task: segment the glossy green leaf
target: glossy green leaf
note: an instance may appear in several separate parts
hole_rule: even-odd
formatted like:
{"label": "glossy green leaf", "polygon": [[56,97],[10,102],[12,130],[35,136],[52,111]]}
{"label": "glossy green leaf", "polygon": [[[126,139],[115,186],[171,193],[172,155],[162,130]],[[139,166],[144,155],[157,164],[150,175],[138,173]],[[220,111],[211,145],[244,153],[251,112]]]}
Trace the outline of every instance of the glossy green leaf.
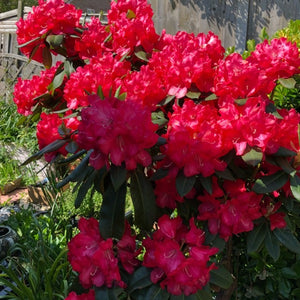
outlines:
{"label": "glossy green leaf", "polygon": [[52,64],[52,55],[49,48],[48,47],[44,47],[42,51],[43,63],[43,64],[47,69],[51,68]]}
{"label": "glossy green leaf", "polygon": [[218,97],[214,94],[213,94],[209,95],[209,96],[205,98],[205,101],[209,101],[216,100]]}
{"label": "glossy green leaf", "polygon": [[65,185],[70,182],[74,182],[79,180],[79,179],[82,175],[85,169],[88,168],[89,158],[92,152],[93,151],[89,151],[86,156],[82,159],[78,166],[76,167],[74,171],[73,171],[65,178],[60,182],[57,184],[57,188],[61,188]]}
{"label": "glossy green leaf", "polygon": [[185,296],[184,300],[211,300],[213,299],[209,289],[209,285],[208,288],[205,288],[205,287],[201,290],[200,290],[196,293],[189,296]]}
{"label": "glossy green leaf", "polygon": [[280,84],[286,88],[290,89],[295,88],[296,82],[297,81],[293,78],[279,78],[278,80]]}
{"label": "glossy green leaf", "polygon": [[297,201],[300,201],[300,179],[297,174],[294,174],[290,176],[290,186],[292,193],[294,197]]}
{"label": "glossy green leaf", "polygon": [[112,164],[110,170],[110,176],[113,186],[116,191],[124,184],[127,178],[127,171],[125,167],[123,166],[116,166]]}
{"label": "glossy green leaf", "polygon": [[188,93],[187,91],[186,97],[190,98],[191,99],[199,99],[199,98],[201,94],[201,92],[195,92],[189,91]]}
{"label": "glossy green leaf", "polygon": [[213,191],[212,184],[212,178],[210,177],[204,177],[200,176],[199,179],[201,183],[201,184],[207,192],[208,192],[211,196]]}
{"label": "glossy green leaf", "polygon": [[257,166],[260,162],[261,163],[263,157],[263,153],[252,148],[251,150],[246,153],[242,156],[243,161],[249,165],[253,166]]}
{"label": "glossy green leaf", "polygon": [[288,267],[285,267],[281,269],[281,273],[283,276],[284,277],[288,279],[299,279],[299,278],[296,272],[292,269]]}
{"label": "glossy green leaf", "polygon": [[234,101],[238,106],[242,106],[245,105],[248,99],[246,98],[242,99],[237,99]]}
{"label": "glossy green leaf", "polygon": [[296,173],[296,171],[290,164],[287,157],[276,157],[274,158],[276,163],[279,167],[281,167],[282,170],[286,172],[286,173],[291,175]]}
{"label": "glossy green leaf", "polygon": [[168,300],[170,296],[165,289],[160,289],[162,288],[158,285],[154,285],[154,283],[147,291],[144,297],[141,298],[141,300]]}
{"label": "glossy green leaf", "polygon": [[283,171],[279,171],[271,175],[262,177],[256,180],[252,190],[257,193],[259,194],[263,194],[272,192],[279,189],[284,186],[284,185],[288,180],[289,179],[288,174],[287,174]]}
{"label": "glossy green leaf", "polygon": [[52,152],[57,150],[64,146],[66,144],[67,140],[59,139],[60,140],[56,140],[45,147],[31,156],[24,162],[20,165],[27,165],[27,164],[40,158],[46,153]]}
{"label": "glossy green leaf", "polygon": [[75,204],[75,209],[79,208],[87,194],[89,190],[93,185],[95,176],[97,171],[93,169],[88,168],[89,172],[87,172],[86,176],[86,180],[84,180],[81,184],[75,199],[74,205]]}
{"label": "glossy green leaf", "polygon": [[115,190],[113,185],[114,184],[110,183],[104,192],[103,196],[103,200],[100,211],[99,228],[101,235],[104,239],[110,238],[114,238],[121,239],[124,233],[125,227],[125,203],[127,187],[126,181],[118,190]]}
{"label": "glossy green leaf", "polygon": [[275,156],[279,156],[288,157],[295,156],[297,153],[293,151],[283,147],[280,147],[276,153],[272,155]]}
{"label": "glossy green leaf", "polygon": [[67,144],[65,148],[68,153],[75,154],[78,149],[78,144],[74,141],[73,140],[71,141]]}
{"label": "glossy green leaf", "polygon": [[56,89],[62,85],[64,78],[66,74],[64,70],[62,71],[54,77],[53,81],[52,82],[48,87],[48,90],[53,93],[55,90]]}
{"label": "glossy green leaf", "polygon": [[300,243],[289,229],[287,228],[279,229],[281,228],[277,228],[273,230],[273,232],[276,237],[283,246],[287,248],[291,251],[297,254],[300,254]]}
{"label": "glossy green leaf", "polygon": [[265,246],[269,254],[274,260],[275,261],[277,261],[280,255],[280,245],[277,238],[274,235],[272,231],[270,231],[269,227],[266,231],[265,242],[264,240]]}
{"label": "glossy green leaf", "polygon": [[48,35],[46,39],[47,42],[49,43],[50,47],[54,49],[60,46],[62,43],[64,39],[64,36],[62,35]]}
{"label": "glossy green leaf", "polygon": [[137,57],[142,60],[147,62],[149,61],[147,55],[147,53],[143,51],[138,51],[134,53],[136,57]]}
{"label": "glossy green leaf", "polygon": [[217,171],[215,172],[218,177],[221,178],[231,181],[235,181],[236,180],[231,171],[227,168],[223,171]]}
{"label": "glossy green leaf", "polygon": [[192,189],[196,181],[196,177],[195,176],[187,177],[182,173],[184,172],[179,172],[179,173],[176,178],[176,188],[180,196],[182,197],[189,193]]}
{"label": "glossy green leaf", "polygon": [[254,228],[254,229],[248,233],[247,238],[247,252],[250,253],[256,252],[259,249],[263,242],[265,238],[267,230],[266,225],[267,224],[263,223],[255,227]]}
{"label": "glossy green leaf", "polygon": [[113,288],[101,287],[102,288],[96,287],[95,290],[95,300],[118,300],[117,296]]}
{"label": "glossy green leaf", "polygon": [[218,269],[214,269],[210,271],[210,283],[220,287],[224,289],[227,289],[232,285],[233,281],[232,275],[230,273],[224,266],[220,265],[218,265]]}
{"label": "glossy green leaf", "polygon": [[152,285],[152,280],[151,282],[150,276],[152,269],[147,268],[142,266],[135,270],[135,272],[131,275],[130,280],[128,286],[128,293],[130,294],[134,291],[136,290],[143,289],[148,286]]}
{"label": "glossy green leaf", "polygon": [[142,170],[136,170],[131,177],[130,186],[130,190],[133,204],[134,208],[134,216],[136,225],[142,229],[151,230],[153,226],[153,222],[155,221],[156,217],[156,209],[157,209],[156,205],[154,192],[152,184],[148,178],[147,178]]}
{"label": "glossy green leaf", "polygon": [[168,95],[164,100],[160,102],[161,107],[162,106],[166,105],[175,99],[175,96],[173,95]]}

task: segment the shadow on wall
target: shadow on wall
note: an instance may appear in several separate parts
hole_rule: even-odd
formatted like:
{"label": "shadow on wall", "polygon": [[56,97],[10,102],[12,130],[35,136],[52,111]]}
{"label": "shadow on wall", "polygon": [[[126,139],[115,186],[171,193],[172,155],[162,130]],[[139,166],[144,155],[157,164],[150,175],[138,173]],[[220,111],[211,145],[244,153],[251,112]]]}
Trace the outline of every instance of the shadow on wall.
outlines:
{"label": "shadow on wall", "polygon": [[300,19],[300,0],[209,0],[169,0],[172,8],[174,11],[179,5],[188,7],[194,11],[194,13],[200,13],[199,17],[207,22],[209,26],[213,26],[219,29],[226,27],[231,35],[236,31],[241,23],[247,21],[247,39],[252,39],[259,40],[260,29],[264,27],[270,30],[270,34],[272,35],[279,29],[285,26],[289,20]]}

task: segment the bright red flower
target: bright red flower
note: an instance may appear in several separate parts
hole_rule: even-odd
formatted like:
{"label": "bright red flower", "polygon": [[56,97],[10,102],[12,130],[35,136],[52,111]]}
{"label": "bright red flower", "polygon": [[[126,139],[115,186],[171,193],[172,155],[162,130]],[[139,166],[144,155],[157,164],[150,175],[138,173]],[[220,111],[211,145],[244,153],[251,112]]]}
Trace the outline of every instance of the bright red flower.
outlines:
{"label": "bright red flower", "polygon": [[284,37],[277,39],[273,39],[270,41],[266,40],[256,46],[256,48],[246,60],[252,63],[252,64],[256,64],[258,69],[263,70],[270,81],[274,81],[280,78],[288,78],[300,72],[300,58],[299,51],[297,45],[290,42],[285,38]]}
{"label": "bright red flower", "polygon": [[110,31],[112,35],[112,43],[114,51],[121,57],[125,53],[132,54],[135,48],[136,47],[141,46],[146,52],[151,53],[153,48],[159,37],[156,33],[152,18],[153,14],[151,7],[146,0],[120,0],[116,2],[112,0],[110,9],[108,12],[108,20]]}
{"label": "bright red flower", "polygon": [[162,78],[162,81],[166,90],[169,95],[174,95],[178,98],[181,98],[185,96],[189,88],[194,84],[197,86],[200,91],[209,92],[213,86],[213,80],[215,72],[215,68],[218,62],[224,55],[224,50],[219,39],[213,33],[209,32],[207,35],[201,34],[195,37],[194,34],[189,34],[185,32],[179,32],[173,37],[168,36],[164,40],[160,42],[161,51],[157,52],[154,52],[149,62],[149,68],[153,69],[159,78]]}
{"label": "bright red flower", "polygon": [[47,88],[53,80],[56,71],[61,62],[58,62],[55,67],[42,71],[39,76],[35,75],[30,79],[23,79],[19,77],[14,89],[14,97],[13,99],[16,104],[18,108],[18,113],[22,114],[26,116],[32,114],[32,108],[39,102],[34,99],[47,93],[47,101],[46,105],[51,106],[51,105],[55,106],[60,99],[61,101],[62,92],[58,87],[52,96]]}
{"label": "bright red flower", "polygon": [[88,94],[96,94],[99,88],[101,87],[104,97],[109,97],[110,95],[114,95],[117,90],[122,84],[121,78],[129,71],[131,65],[127,62],[119,62],[110,52],[100,58],[95,58],[91,60],[89,64],[82,67],[78,67],[75,72],[71,74],[70,78],[66,84],[64,90],[64,97],[67,102],[67,106],[72,109],[75,109],[79,107],[84,107],[88,105]]}
{"label": "bright red flower", "polygon": [[159,283],[162,288],[166,288],[168,292],[174,295],[179,295],[183,294],[187,296],[195,293],[206,285],[209,280],[209,273],[211,269],[215,268],[214,264],[208,267],[208,262],[211,256],[218,252],[218,248],[213,248],[203,245],[204,241],[204,232],[196,227],[193,219],[190,220],[190,227],[183,225],[180,217],[172,219],[169,216],[165,215],[158,220],[158,229],[153,234],[152,239],[149,237],[143,240],[143,245],[146,250],[144,258],[143,265],[153,269],[150,276],[153,283]]}
{"label": "bright red flower", "polygon": [[[21,51],[29,58],[34,53],[32,58],[37,61],[43,63],[43,51],[46,46],[46,39],[48,35],[64,35],[64,42],[67,46],[66,49],[69,56],[73,56],[75,54],[74,47],[75,39],[70,36],[73,35],[78,35],[75,28],[81,27],[79,22],[82,12],[81,10],[77,10],[72,4],[67,4],[62,0],[39,0],[39,6],[33,7],[33,11],[29,13],[26,20],[21,18],[16,24],[17,26],[17,40],[20,45],[28,43],[26,46],[21,47]],[[54,50],[53,54],[57,54]]]}
{"label": "bright red flower", "polygon": [[223,185],[223,196],[219,192],[221,191],[217,185],[218,184],[215,180],[213,186],[217,190],[211,195],[206,194],[203,196],[199,196],[198,199],[202,202],[199,206],[198,211],[199,211],[198,220],[207,220],[209,229],[212,234],[218,234],[226,240],[232,235],[250,231],[252,230],[254,226],[253,221],[261,217],[262,215],[260,208],[260,203],[263,196],[246,190],[244,181],[240,180],[234,181],[236,182],[225,181]]}
{"label": "bright red flower", "polygon": [[124,162],[128,170],[136,169],[137,163],[147,167],[151,162],[151,155],[145,150],[154,146],[157,141],[158,137],[156,133],[157,126],[152,123],[150,112],[132,101],[122,101],[115,98],[107,98],[102,100],[95,96],[90,96],[89,99],[91,106],[82,110],[82,121],[79,127],[78,143],[82,148],[94,150],[90,158],[90,162],[94,168],[98,169],[109,164],[109,161],[115,165],[119,166]]}
{"label": "bright red flower", "polygon": [[[136,258],[139,252],[136,250],[135,237],[131,235],[129,226],[127,223],[125,233],[121,240],[115,245],[112,239],[103,239],[99,231],[99,222],[93,218],[87,219],[81,218],[79,221],[79,226],[80,233],[75,236],[68,244],[69,251],[68,254],[68,258],[74,270],[79,273],[79,279],[84,288],[89,288],[93,285],[100,287],[104,285],[110,288],[115,284],[123,288],[125,287],[125,283],[122,280],[119,269],[119,259],[127,272],[132,273],[138,264]],[[129,261],[124,261],[125,257],[129,259]]]}
{"label": "bright red flower", "polygon": [[112,51],[111,48],[111,43],[106,41],[110,34],[108,27],[104,25],[100,22],[99,18],[92,17],[90,22],[85,24],[84,31],[80,39],[75,40],[75,49],[78,53],[82,59],[89,59],[93,57],[99,57],[108,51]]}
{"label": "bright red flower", "polygon": [[185,176],[189,177],[194,175],[201,174],[205,177],[212,175],[216,171],[223,171],[226,167],[226,163],[219,159],[232,149],[232,142],[227,139],[227,135],[222,127],[221,120],[219,115],[217,109],[209,105],[196,105],[191,99],[184,102],[182,108],[174,104],[174,111],[170,117],[166,137],[168,142],[163,152],[167,155],[169,159],[175,163],[179,168],[183,168]]}
{"label": "bright red flower", "polygon": [[[58,133],[58,129],[62,124],[71,133],[78,129],[79,123],[78,119],[73,117],[64,119],[60,118],[57,114],[51,114],[47,115],[46,113],[41,113],[41,119],[37,125],[37,137],[40,150],[56,140],[64,138]],[[58,154],[67,155],[67,151],[64,146],[56,151],[45,154],[45,159],[49,162]],[[69,137],[75,140],[77,139],[77,134],[74,134]]]}

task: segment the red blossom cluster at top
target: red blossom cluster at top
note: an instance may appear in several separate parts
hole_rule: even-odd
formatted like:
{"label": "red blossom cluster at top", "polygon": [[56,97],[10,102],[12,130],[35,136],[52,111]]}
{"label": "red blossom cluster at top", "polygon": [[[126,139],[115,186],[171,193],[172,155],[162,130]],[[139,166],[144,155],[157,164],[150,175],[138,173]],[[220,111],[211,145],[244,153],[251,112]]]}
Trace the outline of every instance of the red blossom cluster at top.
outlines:
{"label": "red blossom cluster at top", "polygon": [[[39,0],[39,6],[33,7],[33,11],[29,13],[25,21],[22,17],[17,23],[17,40],[19,45],[23,45],[20,50],[28,57],[30,57],[37,61],[42,63],[44,59],[43,54],[44,56],[47,36],[52,35],[64,35],[64,49],[67,49],[68,56],[72,56],[76,54],[74,51],[75,39],[72,35],[77,35],[76,27],[77,28],[81,27],[79,23],[82,11],[75,8],[75,6],[66,3],[62,0]],[[52,54],[57,54],[54,50]]]}

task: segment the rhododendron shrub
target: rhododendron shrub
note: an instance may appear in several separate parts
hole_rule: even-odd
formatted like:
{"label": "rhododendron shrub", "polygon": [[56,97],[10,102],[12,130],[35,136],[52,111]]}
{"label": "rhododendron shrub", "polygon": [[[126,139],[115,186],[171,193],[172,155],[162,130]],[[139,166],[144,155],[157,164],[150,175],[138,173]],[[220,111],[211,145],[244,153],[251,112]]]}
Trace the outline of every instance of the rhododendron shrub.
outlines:
{"label": "rhododendron shrub", "polygon": [[[300,58],[297,46],[283,38],[263,41],[247,58],[237,52],[227,55],[218,37],[211,32],[196,35],[182,31],[174,35],[156,32],[152,19],[153,12],[146,0],[124,0],[112,1],[107,25],[93,17],[84,24],[80,22],[81,11],[61,0],[41,1],[27,19],[18,21],[18,36],[21,51],[30,58],[43,63],[49,69],[29,80],[19,79],[15,89],[14,98],[20,114],[38,116],[37,134],[40,150],[27,161],[45,155],[48,161],[59,163],[59,156],[67,157],[63,162],[81,159],[75,170],[56,184],[59,188],[70,182],[77,182],[75,206],[79,207],[88,191],[101,193],[103,199],[98,219],[79,219],[79,232],[69,243],[69,261],[86,292],[79,294],[72,290],[66,299],[109,299],[123,297],[130,299],[168,299],[174,297],[208,299],[223,294],[222,289],[229,289],[224,299],[229,299],[238,284],[233,266],[234,240],[244,245],[242,253],[267,255],[276,261],[282,242],[290,251],[300,254],[300,243],[293,234],[292,216],[300,198],[299,156],[300,150],[298,131],[300,116],[296,111],[276,108],[272,98],[272,92],[279,81],[293,82],[292,77],[300,73]],[[50,53],[65,55],[65,60],[52,67]],[[134,211],[125,211],[126,200],[130,197]]]}

